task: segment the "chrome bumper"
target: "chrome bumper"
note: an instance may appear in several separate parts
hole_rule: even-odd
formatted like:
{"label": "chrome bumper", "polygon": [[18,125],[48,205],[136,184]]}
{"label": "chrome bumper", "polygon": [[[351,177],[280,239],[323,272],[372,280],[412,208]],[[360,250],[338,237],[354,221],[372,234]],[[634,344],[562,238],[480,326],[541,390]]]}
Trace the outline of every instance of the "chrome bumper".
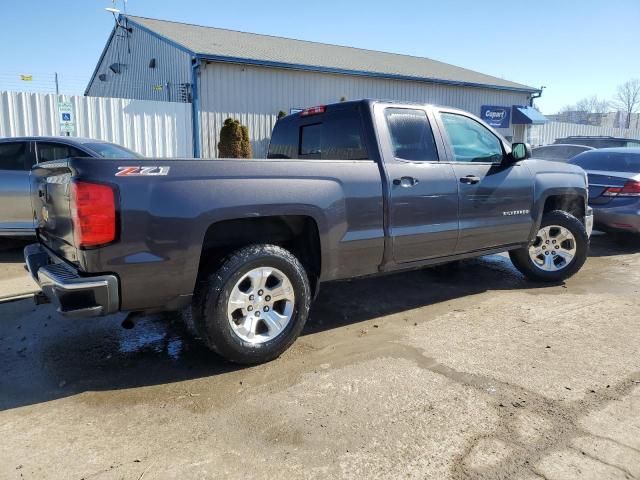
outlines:
{"label": "chrome bumper", "polygon": [[593,210],[591,207],[587,207],[587,209],[585,217],[585,226],[588,236],[591,237],[593,231],[594,223],[594,217]]}
{"label": "chrome bumper", "polygon": [[79,272],[39,244],[33,244],[26,247],[24,251],[25,262],[31,275],[41,288],[44,295],[52,302],[57,305],[59,312],[70,317],[88,317],[104,315],[117,312],[119,308],[118,281],[117,277],[113,275],[103,275],[87,277],[80,276]]}

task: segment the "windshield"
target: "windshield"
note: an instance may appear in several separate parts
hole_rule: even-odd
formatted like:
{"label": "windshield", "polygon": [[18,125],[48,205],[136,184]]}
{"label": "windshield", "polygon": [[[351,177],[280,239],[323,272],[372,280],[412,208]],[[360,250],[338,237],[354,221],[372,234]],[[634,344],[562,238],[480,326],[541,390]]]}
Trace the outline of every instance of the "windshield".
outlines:
{"label": "windshield", "polygon": [[90,149],[101,157],[106,158],[136,159],[143,158],[143,156],[124,147],[110,143],[88,143],[83,145]]}

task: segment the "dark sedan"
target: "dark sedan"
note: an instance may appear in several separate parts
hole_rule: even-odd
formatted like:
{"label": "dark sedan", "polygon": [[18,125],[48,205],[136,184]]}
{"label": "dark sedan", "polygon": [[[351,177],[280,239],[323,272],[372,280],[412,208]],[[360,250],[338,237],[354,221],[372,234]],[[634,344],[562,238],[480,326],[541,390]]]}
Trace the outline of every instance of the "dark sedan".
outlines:
{"label": "dark sedan", "polygon": [[577,155],[586,151],[592,150],[595,148],[584,145],[558,144],[554,144],[532,148],[532,158],[555,161],[566,162]]}
{"label": "dark sedan", "polygon": [[568,162],[577,165],[587,171],[589,179],[589,204],[594,210],[594,216],[595,228],[605,231],[610,231],[640,233],[640,148],[608,148],[588,151],[578,155]]}
{"label": "dark sedan", "polygon": [[33,215],[30,199],[29,171],[33,165],[47,161],[63,159],[72,157],[117,158],[142,158],[139,154],[116,144],[93,139],[74,137],[17,137],[0,139],[0,236],[30,236],[34,234]]}

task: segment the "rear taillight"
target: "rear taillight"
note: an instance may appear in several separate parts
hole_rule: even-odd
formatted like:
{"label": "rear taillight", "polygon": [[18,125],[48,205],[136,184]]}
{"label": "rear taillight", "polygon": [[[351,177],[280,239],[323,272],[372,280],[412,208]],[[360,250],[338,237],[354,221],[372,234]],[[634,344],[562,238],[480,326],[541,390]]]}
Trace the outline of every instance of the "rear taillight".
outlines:
{"label": "rear taillight", "polygon": [[106,185],[79,181],[71,184],[71,206],[74,229],[74,236],[76,247],[93,247],[112,242],[116,237],[116,213],[115,196],[113,188]]}
{"label": "rear taillight", "polygon": [[608,187],[602,194],[603,196],[616,197],[640,197],[640,181],[634,180],[630,180],[625,183],[623,187]]}

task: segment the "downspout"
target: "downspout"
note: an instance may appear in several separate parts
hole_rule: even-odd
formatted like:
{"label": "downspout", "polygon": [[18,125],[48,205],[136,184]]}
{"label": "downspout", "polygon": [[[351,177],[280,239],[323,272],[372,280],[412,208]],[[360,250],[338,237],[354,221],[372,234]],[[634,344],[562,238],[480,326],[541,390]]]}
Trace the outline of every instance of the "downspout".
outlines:
{"label": "downspout", "polygon": [[541,97],[544,89],[547,87],[545,86],[541,86],[539,90],[531,94],[530,97],[529,106],[533,107],[534,100]]}
{"label": "downspout", "polygon": [[200,61],[199,57],[193,57],[192,61],[192,118],[193,154],[194,158],[200,158],[201,154],[200,137],[201,139],[200,130],[200,106],[198,86]]}

